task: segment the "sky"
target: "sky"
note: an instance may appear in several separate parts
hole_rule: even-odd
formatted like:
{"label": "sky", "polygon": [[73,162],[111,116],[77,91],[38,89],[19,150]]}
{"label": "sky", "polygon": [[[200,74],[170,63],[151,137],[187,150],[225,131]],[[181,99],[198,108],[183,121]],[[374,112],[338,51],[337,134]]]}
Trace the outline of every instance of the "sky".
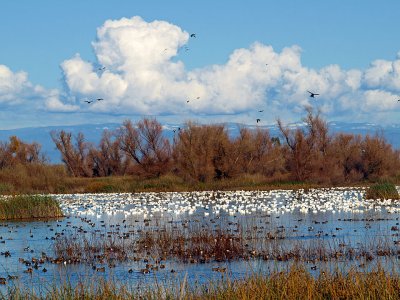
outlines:
{"label": "sky", "polygon": [[[400,75],[399,0],[341,0],[265,1],[248,0],[192,1],[162,0],[139,1],[127,0],[105,1],[2,0],[0,4],[0,129],[41,126],[115,122],[152,116],[163,122],[179,123],[191,120],[203,123],[235,122],[253,124],[260,118],[262,124],[273,124],[279,118],[286,122],[296,122],[304,118],[305,106],[311,106],[329,121],[389,123],[400,123]],[[319,94],[312,99],[308,91]]]}

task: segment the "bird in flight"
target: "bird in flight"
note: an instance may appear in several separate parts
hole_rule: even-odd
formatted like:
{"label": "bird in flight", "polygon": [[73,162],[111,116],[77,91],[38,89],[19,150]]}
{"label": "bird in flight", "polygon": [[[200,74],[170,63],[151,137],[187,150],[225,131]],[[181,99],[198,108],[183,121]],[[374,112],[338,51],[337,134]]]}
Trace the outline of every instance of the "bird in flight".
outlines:
{"label": "bird in flight", "polygon": [[103,101],[105,99],[101,98],[98,98],[95,100],[99,101]]}
{"label": "bird in flight", "polygon": [[260,114],[261,113],[265,110],[259,110]]}
{"label": "bird in flight", "polygon": [[105,70],[107,68],[103,66],[104,67],[99,67],[98,70]]}
{"label": "bird in flight", "polygon": [[316,98],[314,97],[320,95],[318,93],[314,93],[310,91],[306,91],[309,93],[310,93],[310,97],[312,98]]}
{"label": "bird in flight", "polygon": [[93,100],[85,100],[84,102],[88,103],[89,104],[93,102]]}
{"label": "bird in flight", "polygon": [[261,120],[260,119],[256,119],[256,123],[259,123]]}
{"label": "bird in flight", "polygon": [[[199,96],[194,99],[192,100],[197,100],[201,98]],[[190,99],[185,102],[189,103],[190,101]]]}
{"label": "bird in flight", "polygon": [[191,38],[196,38],[196,33],[193,33],[191,34],[190,35]]}

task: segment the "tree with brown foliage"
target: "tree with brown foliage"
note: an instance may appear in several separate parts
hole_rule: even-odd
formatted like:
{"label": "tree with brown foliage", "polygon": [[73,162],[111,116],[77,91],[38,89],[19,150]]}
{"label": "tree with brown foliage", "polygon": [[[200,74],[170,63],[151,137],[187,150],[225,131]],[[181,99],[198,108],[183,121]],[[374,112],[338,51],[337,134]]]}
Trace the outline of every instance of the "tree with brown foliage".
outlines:
{"label": "tree with brown foliage", "polygon": [[309,176],[311,172],[311,165],[312,155],[310,146],[307,142],[305,134],[299,127],[295,130],[291,130],[283,125],[279,118],[277,122],[280,130],[284,138],[285,144],[286,162],[286,166],[288,170],[292,175],[295,180],[302,181],[306,180]]}
{"label": "tree with brown foliage", "polygon": [[315,115],[311,107],[306,107],[307,116],[303,120],[306,125],[305,129],[298,128],[293,130],[283,126],[281,121],[278,119],[278,126],[283,136],[286,143],[286,147],[288,156],[286,158],[288,170],[291,172],[294,179],[301,181],[309,180],[321,182],[326,181],[330,181],[329,174],[334,165],[330,162],[333,162],[329,147],[331,143],[327,122],[322,119],[318,111]]}
{"label": "tree with brown foliage", "polygon": [[187,179],[204,182],[214,179],[227,178],[232,176],[234,162],[231,153],[230,141],[224,125],[197,125],[190,122],[186,124],[185,129],[179,131],[178,136],[175,140],[173,154],[174,160],[178,173],[182,176]]}
{"label": "tree with brown foliage", "polygon": [[377,134],[372,137],[368,135],[365,137],[361,145],[362,169],[364,179],[370,179],[374,180],[380,178],[395,175],[398,171],[400,166],[399,161],[399,157],[398,152],[393,151],[392,146],[386,142],[382,134]]}
{"label": "tree with brown foliage", "polygon": [[362,165],[362,138],[360,135],[356,135],[340,133],[333,137],[330,147],[330,153],[332,160],[333,167],[331,170],[331,177],[333,178],[333,182],[341,183],[345,182],[347,183],[359,181],[363,178]]}
{"label": "tree with brown foliage", "polygon": [[88,154],[88,162],[89,166],[92,170],[93,176],[98,177],[102,177],[114,175],[122,175],[125,173],[127,165],[123,154],[120,149],[118,139],[113,139],[113,133],[107,130],[104,130],[98,148],[91,147]]}
{"label": "tree with brown foliage", "polygon": [[75,177],[91,177],[92,173],[88,163],[88,145],[85,141],[84,136],[81,132],[75,137],[75,145],[72,140],[72,134],[62,130],[58,132],[55,131],[51,132],[51,137],[57,148],[61,152],[62,159],[71,175]]}
{"label": "tree with brown foliage", "polygon": [[119,147],[126,155],[132,159],[136,167],[137,172],[141,175],[148,177],[157,177],[169,171],[170,167],[170,161],[171,151],[169,142],[162,134],[162,125],[154,119],[146,119],[146,118],[138,122],[135,127],[130,120],[125,121],[118,134]]}
{"label": "tree with brown foliage", "polygon": [[382,135],[377,135],[373,137],[367,135],[364,139],[360,136],[348,134],[338,134],[330,137],[327,123],[321,117],[319,112],[315,115],[311,108],[306,108],[307,116],[304,120],[306,124],[306,130],[299,129],[291,130],[283,126],[281,121],[278,119],[278,126],[285,140],[288,155],[286,158],[288,169],[291,172],[294,179],[302,181],[306,180],[312,182],[336,184],[346,182],[353,182],[361,180],[372,180],[386,176],[393,176],[398,169],[400,161],[398,155],[385,140]]}
{"label": "tree with brown foliage", "polygon": [[41,146],[37,143],[33,143],[29,144],[22,141],[16,136],[11,136],[8,143],[0,143],[0,168],[2,168],[16,165],[17,164],[44,164],[47,160],[45,155],[41,154]]}
{"label": "tree with brown foliage", "polygon": [[258,174],[257,173],[272,177],[283,172],[284,172],[284,158],[280,146],[279,140],[273,139],[271,138],[268,130],[258,128],[254,131],[247,128],[240,128],[238,137],[233,141],[234,157],[235,157],[234,161],[238,173]]}

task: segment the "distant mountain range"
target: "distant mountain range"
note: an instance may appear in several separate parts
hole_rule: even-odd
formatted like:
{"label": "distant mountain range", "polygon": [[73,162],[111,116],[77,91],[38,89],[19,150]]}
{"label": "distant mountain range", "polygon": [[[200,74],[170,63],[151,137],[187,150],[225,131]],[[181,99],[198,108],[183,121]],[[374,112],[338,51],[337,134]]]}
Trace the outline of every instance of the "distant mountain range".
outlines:
{"label": "distant mountain range", "polygon": [[[63,130],[76,135],[81,131],[84,135],[86,140],[97,145],[101,138],[103,130],[107,129],[113,131],[119,128],[122,125],[118,123],[106,123],[102,124],[88,124],[69,126],[60,126],[38,127],[25,128],[6,130],[0,130],[0,141],[8,141],[10,136],[16,136],[25,142],[38,142],[42,147],[42,151],[45,153],[52,163],[59,163],[61,160],[60,155],[53,142],[50,135],[51,131],[58,131]],[[371,135],[382,132],[388,142],[392,144],[395,149],[400,149],[400,124],[394,124],[383,126],[370,123],[357,123],[329,122],[330,133],[337,133],[341,132],[364,135],[370,134]],[[240,126],[250,128],[256,128],[256,125],[249,125],[233,123],[225,123],[231,137],[237,136],[239,131]],[[181,124],[163,124],[165,135],[171,140],[173,136],[173,130],[184,126]],[[279,131],[276,125],[257,126],[258,127],[270,129],[271,136],[279,136]],[[305,124],[297,123],[287,125],[294,128]]]}

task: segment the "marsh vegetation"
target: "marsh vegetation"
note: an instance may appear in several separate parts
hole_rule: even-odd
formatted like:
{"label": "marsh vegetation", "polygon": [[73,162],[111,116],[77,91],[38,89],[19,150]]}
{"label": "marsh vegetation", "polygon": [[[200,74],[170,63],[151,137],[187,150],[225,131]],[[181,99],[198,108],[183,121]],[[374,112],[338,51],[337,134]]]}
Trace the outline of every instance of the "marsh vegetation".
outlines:
{"label": "marsh vegetation", "polygon": [[0,220],[12,220],[44,218],[52,218],[64,216],[58,202],[51,197],[47,196],[31,195],[18,195],[14,196],[2,197],[0,199]]}

